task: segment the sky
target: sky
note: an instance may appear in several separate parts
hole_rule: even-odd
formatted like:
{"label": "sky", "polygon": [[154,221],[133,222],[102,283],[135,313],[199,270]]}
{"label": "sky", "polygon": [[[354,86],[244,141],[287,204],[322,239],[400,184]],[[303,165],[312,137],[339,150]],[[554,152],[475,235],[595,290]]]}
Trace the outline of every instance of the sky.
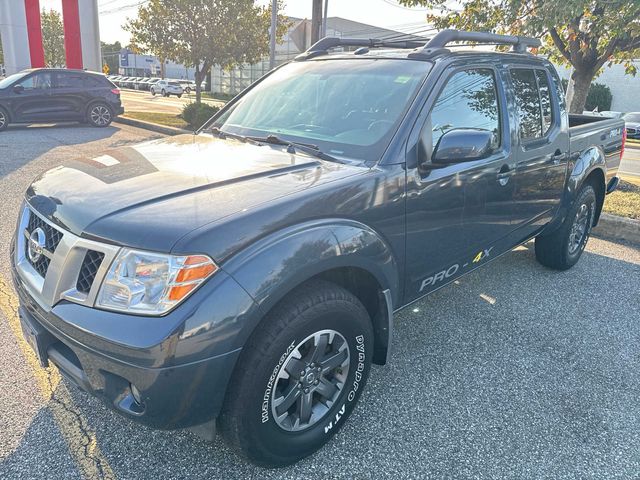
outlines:
{"label": "sky", "polygon": [[[398,5],[397,0],[329,0],[328,11],[328,16],[337,16],[380,27],[395,29],[405,32],[417,31],[426,24],[426,10],[422,8],[408,8]],[[110,43],[117,40],[126,45],[129,41],[129,34],[120,27],[126,22],[127,18],[135,16],[137,10],[136,5],[145,0],[98,0],[101,40]],[[311,18],[312,0],[285,0],[284,13],[289,16],[304,18]],[[40,0],[41,8],[61,10],[61,0]],[[269,3],[268,0],[257,0],[262,4]]]}

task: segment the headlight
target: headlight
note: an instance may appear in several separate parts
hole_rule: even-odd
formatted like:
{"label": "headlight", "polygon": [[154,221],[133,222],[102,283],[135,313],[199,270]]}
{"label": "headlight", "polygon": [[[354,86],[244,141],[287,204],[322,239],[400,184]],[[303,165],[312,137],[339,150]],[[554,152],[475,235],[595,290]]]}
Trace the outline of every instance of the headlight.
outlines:
{"label": "headlight", "polygon": [[141,314],[158,315],[165,313],[181,302],[218,269],[209,257],[202,255],[176,256],[131,250],[125,248],[117,255],[104,279],[97,297],[96,306],[107,309]]}

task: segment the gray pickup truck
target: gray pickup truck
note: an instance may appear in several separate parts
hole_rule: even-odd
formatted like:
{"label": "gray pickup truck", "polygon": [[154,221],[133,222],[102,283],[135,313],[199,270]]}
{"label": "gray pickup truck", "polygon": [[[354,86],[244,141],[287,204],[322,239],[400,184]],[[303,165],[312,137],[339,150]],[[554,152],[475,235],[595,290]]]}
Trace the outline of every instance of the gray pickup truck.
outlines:
{"label": "gray pickup truck", "polygon": [[[526,51],[537,39],[445,30],[426,43],[325,38],[291,62],[269,73],[227,104],[198,134],[178,136],[108,151],[94,158],[75,158],[37,178],[26,193],[12,252],[14,279],[21,303],[19,311],[25,336],[45,366],[53,362],[64,376],[131,420],[162,429],[193,428],[208,437],[219,430],[230,444],[258,465],[288,465],[317,450],[345,424],[366,384],[371,364],[388,362],[395,312],[535,237],[535,256],[547,267],[565,271],[577,262],[600,215],[606,194],[615,189],[624,140],[623,120],[568,115],[560,80],[551,63]],[[446,48],[450,42],[482,42],[514,45],[511,53]]]}

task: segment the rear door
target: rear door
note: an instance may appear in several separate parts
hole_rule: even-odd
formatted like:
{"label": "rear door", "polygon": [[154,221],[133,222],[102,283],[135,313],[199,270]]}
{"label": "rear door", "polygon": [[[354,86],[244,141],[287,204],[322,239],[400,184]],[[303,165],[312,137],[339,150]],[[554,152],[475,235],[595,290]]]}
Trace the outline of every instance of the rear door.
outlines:
{"label": "rear door", "polygon": [[516,170],[515,206],[516,226],[520,228],[523,237],[532,234],[539,228],[550,221],[559,205],[564,186],[569,155],[569,139],[567,127],[561,123],[566,119],[563,94],[546,68],[513,67],[508,70],[518,119],[518,133],[520,144],[516,152],[517,163]]}
{"label": "rear door", "polygon": [[420,128],[423,147],[414,146],[408,150],[408,165],[412,149],[423,148],[429,151],[423,156],[429,159],[443,133],[455,129],[467,128],[488,130],[494,133],[493,152],[483,159],[444,166],[435,166],[428,161],[414,169],[407,170],[407,276],[406,301],[410,301],[435,289],[477,265],[486,258],[485,251],[490,252],[492,244],[509,233],[512,227],[513,175],[515,165],[511,157],[509,125],[502,81],[498,72],[490,63],[476,66],[458,66],[445,72],[426,105],[428,115],[420,114],[415,128]]}
{"label": "rear door", "polygon": [[80,72],[55,72],[52,93],[52,101],[57,107],[59,115],[59,120],[75,120],[84,116],[84,110],[88,101],[87,93],[84,82],[84,74]]}
{"label": "rear door", "polygon": [[23,90],[19,93],[14,93],[11,100],[11,107],[14,116],[14,120],[18,122],[35,122],[50,121],[54,119],[55,110],[55,106],[51,105],[50,99],[51,91],[51,73],[46,71],[40,71],[28,76],[20,81],[16,84],[22,86]]}

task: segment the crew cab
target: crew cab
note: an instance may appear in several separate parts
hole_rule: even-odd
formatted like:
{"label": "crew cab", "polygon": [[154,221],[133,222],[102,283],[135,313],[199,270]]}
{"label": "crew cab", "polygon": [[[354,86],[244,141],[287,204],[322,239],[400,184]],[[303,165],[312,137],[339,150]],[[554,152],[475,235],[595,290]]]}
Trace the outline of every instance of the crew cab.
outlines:
{"label": "crew cab", "polygon": [[[535,39],[445,29],[427,43],[325,38],[288,64],[274,70],[229,102],[195,135],[178,136],[111,150],[93,158],[75,158],[37,178],[27,191],[14,242],[12,260],[23,332],[44,365],[54,363],[66,377],[130,420],[162,429],[192,428],[209,437],[217,428],[231,445],[256,464],[271,466],[290,464],[317,450],[346,423],[365,387],[371,365],[390,361],[395,312],[535,237],[535,255],[544,266],[565,271],[579,260],[608,193],[615,190],[625,131],[623,120],[568,115],[559,76],[549,61],[526,52],[541,43]],[[513,44],[512,53],[446,48],[453,42]]]}

